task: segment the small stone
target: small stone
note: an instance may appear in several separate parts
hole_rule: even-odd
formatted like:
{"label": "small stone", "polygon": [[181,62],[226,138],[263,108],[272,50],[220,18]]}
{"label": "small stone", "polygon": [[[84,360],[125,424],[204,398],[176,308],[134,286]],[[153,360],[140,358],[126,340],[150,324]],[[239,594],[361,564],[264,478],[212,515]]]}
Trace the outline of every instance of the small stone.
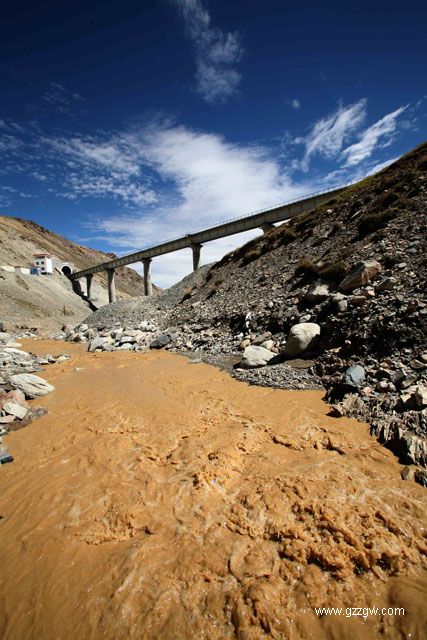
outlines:
{"label": "small stone", "polygon": [[270,339],[261,343],[260,347],[261,346],[266,349],[271,351],[274,347],[274,341]]}
{"label": "small stone", "polygon": [[27,407],[27,404],[25,400],[25,395],[21,390],[17,389],[14,389],[8,392],[7,392],[6,396],[7,400],[23,407]]}
{"label": "small stone", "polygon": [[315,283],[309,287],[308,291],[305,293],[304,298],[310,302],[317,304],[326,300],[329,298],[330,294],[329,285],[320,283]]}
{"label": "small stone", "polygon": [[403,480],[407,480],[412,481],[416,478],[415,477],[414,469],[408,466],[406,466],[402,469],[401,474],[401,476]]}
{"label": "small stone", "polygon": [[[401,380],[397,383],[399,388],[403,390],[408,388],[414,384],[415,384],[417,380],[417,376],[410,374]],[[392,381],[395,382],[395,380]]]}
{"label": "small stone", "polygon": [[427,470],[425,469],[417,469],[414,474],[414,478],[416,482],[424,487],[427,487]]}
{"label": "small stone", "polygon": [[0,464],[5,464],[13,462],[14,458],[10,455],[8,451],[4,451],[0,452]]}
{"label": "small stone", "polygon": [[108,343],[108,342],[107,338],[100,337],[96,337],[91,340],[89,346],[88,351],[91,352],[95,351],[97,349],[102,349],[103,346]]}
{"label": "small stone", "polygon": [[393,289],[397,283],[397,279],[395,277],[391,276],[392,277],[387,277],[380,281],[376,286],[376,290],[379,291],[383,291]]}
{"label": "small stone", "polygon": [[23,419],[26,415],[28,411],[28,409],[17,404],[11,403],[13,402],[8,402],[3,406],[3,410],[8,414],[14,416],[19,419]]}
{"label": "small stone", "polygon": [[414,401],[417,408],[421,410],[427,407],[427,387],[424,385],[419,384],[416,388],[413,394]]}
{"label": "small stone", "polygon": [[362,366],[358,365],[352,365],[346,370],[345,375],[345,382],[348,386],[355,387],[360,387],[363,383],[365,379],[365,370]]}
{"label": "small stone", "polygon": [[345,300],[341,300],[337,302],[337,305],[338,311],[342,312],[347,311],[348,307],[348,302],[345,298]]}
{"label": "small stone", "polygon": [[361,306],[365,305],[367,301],[367,297],[363,295],[355,295],[350,298],[350,303],[355,306]]}
{"label": "small stone", "polygon": [[380,263],[375,260],[364,260],[355,265],[354,269],[340,283],[338,289],[345,291],[351,291],[356,288],[367,284],[371,281],[378,275],[382,268]]}
{"label": "small stone", "polygon": [[416,359],[413,359],[410,363],[411,368],[415,370],[424,370],[426,367],[427,369],[427,363],[420,361]]}
{"label": "small stone", "polygon": [[160,334],[156,339],[151,342],[150,347],[152,349],[160,349],[164,347],[169,344],[172,340],[172,337],[168,334]]}
{"label": "small stone", "polygon": [[64,362],[70,359],[71,357],[71,356],[66,354],[62,354],[56,358],[56,363],[59,363]]}

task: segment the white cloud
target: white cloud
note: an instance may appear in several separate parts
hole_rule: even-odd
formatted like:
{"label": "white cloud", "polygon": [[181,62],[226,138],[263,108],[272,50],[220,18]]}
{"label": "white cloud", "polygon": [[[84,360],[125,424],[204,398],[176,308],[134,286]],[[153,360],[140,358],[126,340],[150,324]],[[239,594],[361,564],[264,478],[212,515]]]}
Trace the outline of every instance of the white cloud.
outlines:
{"label": "white cloud", "polygon": [[55,169],[57,173],[59,160],[66,165],[67,169],[64,173],[62,186],[59,193],[63,196],[68,192],[66,197],[74,199],[78,196],[87,197],[114,197],[129,205],[141,206],[155,202],[156,194],[142,175],[140,151],[132,146],[132,141],[123,136],[114,135],[109,137],[100,138],[90,137],[86,139],[79,137],[41,138],[41,143],[47,147],[57,160]]}
{"label": "white cloud", "polygon": [[[228,219],[242,215],[292,199],[297,199],[312,190],[312,184],[296,185],[263,148],[232,144],[216,134],[199,132],[184,127],[170,126],[146,129],[128,140],[130,146],[138,149],[142,161],[158,174],[160,179],[174,187],[169,196],[161,203],[140,215],[99,218],[91,222],[92,230],[95,226],[103,237],[114,238],[114,244],[129,252],[175,237],[220,223]],[[177,254],[156,258],[153,262],[153,279],[164,287],[184,276],[191,268],[191,251],[181,254],[187,258],[174,258]],[[255,231],[244,235],[227,238],[205,245],[202,254],[204,262],[215,261],[259,232]]]}
{"label": "white cloud", "polygon": [[104,142],[98,139],[93,138],[89,138],[85,140],[79,137],[73,137],[71,138],[45,138],[41,140],[51,146],[55,151],[74,159],[87,166],[100,166],[128,177],[138,175],[140,170],[137,160],[129,151],[126,147],[125,141],[117,137],[110,141]]}
{"label": "white cloud", "polygon": [[56,111],[63,114],[70,114],[75,110],[77,105],[74,103],[84,102],[84,98],[79,94],[75,92],[69,92],[62,84],[55,82],[50,82],[49,87],[42,96],[42,100],[47,103]]}
{"label": "white cloud", "polygon": [[408,105],[397,109],[383,117],[365,130],[360,136],[359,142],[351,145],[342,151],[342,155],[346,160],[346,166],[353,166],[370,157],[377,148],[383,148],[390,145],[393,139],[393,135],[398,127],[397,119],[406,109]]}
{"label": "white cloud", "polygon": [[301,104],[299,100],[296,98],[287,101],[287,105],[288,103],[294,110],[298,110],[301,108]]}
{"label": "white cloud", "polygon": [[324,118],[319,119],[314,125],[307,136],[296,138],[294,142],[305,145],[305,150],[304,157],[301,163],[301,167],[304,171],[308,170],[309,165],[313,156],[318,155],[330,159],[336,157],[341,151],[344,143],[347,142],[352,134],[359,129],[366,116],[366,99],[362,99],[357,102],[347,107],[340,106],[336,111]]}
{"label": "white cloud", "polygon": [[11,152],[17,151],[23,147],[22,141],[16,137],[8,134],[0,134],[0,152],[6,152],[13,151]]}
{"label": "white cloud", "polygon": [[224,102],[236,93],[241,80],[241,74],[232,66],[239,62],[243,52],[238,33],[225,33],[211,25],[211,16],[203,4],[202,0],[170,0],[178,6],[183,15],[189,36],[195,46],[197,71],[196,75],[198,91],[205,101],[211,103]]}

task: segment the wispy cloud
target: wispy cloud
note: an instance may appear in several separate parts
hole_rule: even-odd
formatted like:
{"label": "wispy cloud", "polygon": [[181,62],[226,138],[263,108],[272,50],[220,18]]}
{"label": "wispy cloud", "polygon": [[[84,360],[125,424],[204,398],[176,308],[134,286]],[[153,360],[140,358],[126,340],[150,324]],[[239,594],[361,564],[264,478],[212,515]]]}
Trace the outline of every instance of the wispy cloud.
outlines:
{"label": "wispy cloud", "polygon": [[141,164],[140,149],[135,147],[131,138],[117,134],[107,136],[73,137],[41,137],[40,142],[51,156],[56,158],[56,173],[58,169],[58,164],[62,165],[62,181],[58,192],[61,196],[70,198],[85,197],[100,197],[105,198],[112,197],[127,205],[143,206],[155,202],[156,198],[155,192],[151,189],[148,178],[143,175]]}
{"label": "wispy cloud", "polygon": [[379,148],[383,148],[391,144],[398,125],[397,118],[406,110],[409,105],[406,105],[395,110],[385,116],[363,131],[360,135],[360,140],[343,150],[342,157],[346,159],[345,166],[354,166],[371,156],[373,152]]}
{"label": "wispy cloud", "polygon": [[50,105],[56,112],[64,114],[69,114],[76,110],[80,103],[84,102],[84,98],[77,92],[70,92],[61,84],[57,82],[50,82],[49,87],[42,96],[42,101]]}
{"label": "wispy cloud", "polygon": [[211,24],[211,16],[201,0],[170,0],[178,6],[184,18],[188,34],[195,47],[197,72],[196,71],[197,90],[205,101],[209,103],[220,103],[224,102],[236,93],[241,80],[241,75],[234,66],[239,62],[243,52],[238,32],[232,32],[225,33]]}
{"label": "wispy cloud", "polygon": [[299,100],[296,98],[292,99],[288,99],[287,102],[287,103],[290,107],[296,111],[300,109],[301,108],[301,104]]}
{"label": "wispy cloud", "polygon": [[307,171],[312,158],[317,155],[329,159],[336,157],[342,150],[344,143],[348,142],[353,133],[359,129],[366,116],[366,107],[367,101],[365,98],[347,107],[340,106],[334,112],[327,116],[316,121],[307,135],[303,137],[296,138],[294,142],[304,145],[305,151],[301,166],[304,171]]}

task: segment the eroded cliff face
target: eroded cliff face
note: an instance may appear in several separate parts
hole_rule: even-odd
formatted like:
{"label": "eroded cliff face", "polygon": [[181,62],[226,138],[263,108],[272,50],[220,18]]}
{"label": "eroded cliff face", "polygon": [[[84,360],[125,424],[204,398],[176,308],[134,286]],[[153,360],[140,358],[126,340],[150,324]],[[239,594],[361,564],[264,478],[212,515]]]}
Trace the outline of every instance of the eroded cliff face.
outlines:
{"label": "eroded cliff face", "polygon": [[[50,410],[48,415],[7,437],[16,461],[0,472],[0,560],[0,629],[5,640],[29,638],[179,639],[343,638],[425,638],[425,490],[417,484],[402,481],[396,458],[372,439],[367,426],[348,418],[332,419],[319,391],[296,392],[251,387],[212,367],[164,351],[88,353],[84,345],[67,345],[72,359],[52,366],[42,375],[55,386],[55,392],[36,401]],[[23,341],[23,348],[41,353],[63,353],[64,344]],[[393,614],[346,617],[345,608],[366,607],[393,608]],[[317,616],[314,607],[343,607],[342,616]]]}

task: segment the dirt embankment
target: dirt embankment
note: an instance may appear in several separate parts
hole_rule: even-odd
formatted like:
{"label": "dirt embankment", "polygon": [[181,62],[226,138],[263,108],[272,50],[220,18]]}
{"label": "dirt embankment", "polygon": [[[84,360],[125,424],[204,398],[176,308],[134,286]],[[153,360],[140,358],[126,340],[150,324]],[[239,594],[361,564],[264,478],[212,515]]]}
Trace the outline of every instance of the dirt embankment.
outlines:
{"label": "dirt embankment", "polygon": [[[0,471],[0,630],[4,640],[77,638],[190,640],[236,638],[240,640],[331,638],[426,638],[427,630],[424,612],[426,596],[425,490],[417,484],[403,481],[395,457],[371,438],[367,426],[348,418],[332,419],[318,391],[299,392],[250,387],[209,366],[170,353],[86,353],[84,345],[66,345],[73,359],[50,367],[43,376],[56,386],[56,392],[36,402],[45,405],[51,413],[7,438],[16,461]],[[39,352],[64,352],[64,343],[23,342],[23,349]],[[348,616],[345,608],[386,607],[387,613]],[[314,607],[342,607],[342,615],[317,616]]]}

